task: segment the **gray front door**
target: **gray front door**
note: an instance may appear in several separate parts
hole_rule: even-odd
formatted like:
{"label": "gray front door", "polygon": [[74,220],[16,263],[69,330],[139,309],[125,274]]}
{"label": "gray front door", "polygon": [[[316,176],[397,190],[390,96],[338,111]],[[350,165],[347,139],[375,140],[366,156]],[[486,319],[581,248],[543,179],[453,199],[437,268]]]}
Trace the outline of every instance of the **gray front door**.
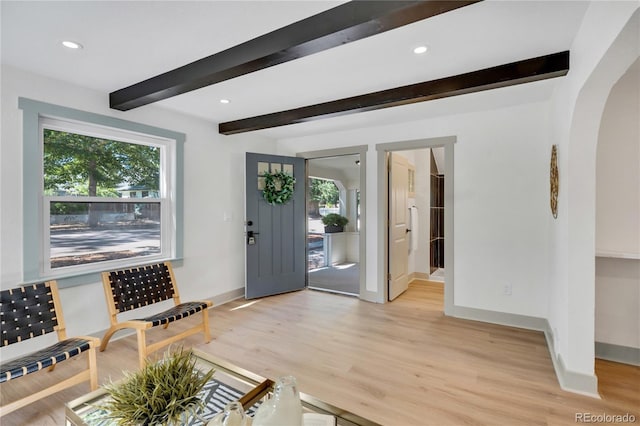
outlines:
{"label": "gray front door", "polygon": [[[246,254],[246,276],[245,297],[249,299],[288,292],[305,288],[306,268],[306,247],[305,160],[301,158],[251,153],[246,153],[246,234],[245,238]],[[294,176],[295,180],[293,197],[285,204],[270,204],[265,201],[263,194],[265,172],[273,173],[281,170]]]}

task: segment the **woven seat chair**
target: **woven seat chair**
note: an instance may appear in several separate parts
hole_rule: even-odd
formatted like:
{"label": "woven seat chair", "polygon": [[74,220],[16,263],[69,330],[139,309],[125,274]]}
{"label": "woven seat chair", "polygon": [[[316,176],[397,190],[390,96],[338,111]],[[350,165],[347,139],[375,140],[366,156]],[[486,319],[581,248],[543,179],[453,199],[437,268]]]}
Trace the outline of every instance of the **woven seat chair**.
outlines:
{"label": "woven seat chair", "polygon": [[9,361],[0,363],[0,383],[7,387],[9,382],[44,369],[53,370],[57,364],[87,351],[88,365],[86,369],[66,379],[23,398],[0,407],[0,416],[5,415],[44,397],[88,380],[92,391],[97,389],[98,381],[96,359],[96,349],[101,341],[94,337],[79,337],[67,338],[57,286],[55,280],[6,290],[0,292],[0,321],[2,326],[0,347],[6,346],[57,331],[58,343]]}
{"label": "woven seat chair", "polygon": [[[208,316],[208,308],[213,304],[209,301],[198,301],[181,303],[175,278],[170,261],[162,263],[102,273],[102,279],[110,317],[111,325],[103,337],[100,351],[104,351],[112,335],[122,329],[135,329],[137,334],[139,362],[141,368],[145,365],[147,356],[151,353],[174,342],[196,333],[203,332],[206,344],[211,341]],[[146,330],[161,325],[166,329],[171,322],[190,316],[202,311],[202,323],[175,335],[153,344],[147,345],[146,340]],[[118,314],[169,299],[173,299],[174,307],[147,317],[119,322]]]}

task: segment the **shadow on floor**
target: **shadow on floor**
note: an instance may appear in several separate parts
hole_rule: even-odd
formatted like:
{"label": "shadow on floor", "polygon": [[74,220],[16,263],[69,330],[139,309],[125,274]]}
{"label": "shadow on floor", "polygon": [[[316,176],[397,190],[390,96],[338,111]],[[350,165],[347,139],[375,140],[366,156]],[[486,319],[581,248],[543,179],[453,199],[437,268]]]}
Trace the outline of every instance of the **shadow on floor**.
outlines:
{"label": "shadow on floor", "polygon": [[359,295],[359,282],[360,272],[358,263],[345,263],[336,265],[314,269],[309,271],[309,288],[333,291],[343,293],[355,295]]}

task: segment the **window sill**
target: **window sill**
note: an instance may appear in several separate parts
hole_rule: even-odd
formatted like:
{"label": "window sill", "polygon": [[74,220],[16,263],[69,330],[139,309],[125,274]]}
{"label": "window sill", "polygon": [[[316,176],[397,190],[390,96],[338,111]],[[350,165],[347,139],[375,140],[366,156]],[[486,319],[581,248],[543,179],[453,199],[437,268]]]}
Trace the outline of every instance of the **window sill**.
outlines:
{"label": "window sill", "polygon": [[50,280],[57,280],[59,288],[67,288],[89,284],[101,283],[101,271],[124,269],[128,267],[138,266],[148,264],[158,263],[166,261],[171,261],[174,267],[177,266],[181,266],[183,258],[173,258],[162,258],[137,262],[123,262],[117,265],[109,265],[113,268],[105,268],[99,271],[77,271],[58,274],[53,274],[44,276],[36,280],[25,281],[24,284],[29,284],[42,282]]}

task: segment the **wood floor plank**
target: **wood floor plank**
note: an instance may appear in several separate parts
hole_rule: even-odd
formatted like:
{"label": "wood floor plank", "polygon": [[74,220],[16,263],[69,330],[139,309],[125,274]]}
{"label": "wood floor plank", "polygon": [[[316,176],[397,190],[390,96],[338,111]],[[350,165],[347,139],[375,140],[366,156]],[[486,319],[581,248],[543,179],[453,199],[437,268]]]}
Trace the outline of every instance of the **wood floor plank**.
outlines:
{"label": "wood floor plank", "polygon": [[[596,371],[599,377],[601,400],[562,391],[558,385],[543,333],[447,317],[442,314],[442,283],[419,282],[410,285],[409,290],[392,303],[382,305],[364,302],[352,297],[313,291],[302,291],[250,301],[241,299],[213,308],[210,316],[213,341],[204,345],[200,336],[189,337],[183,343],[229,360],[244,368],[271,378],[286,374],[296,375],[301,390],[384,425],[575,425],[576,413],[620,415],[630,413],[640,422],[640,368],[597,360]],[[2,418],[2,425],[60,425],[64,423],[64,403],[85,393],[89,387],[78,386],[32,405]],[[100,382],[121,377],[121,369],[136,370],[137,362],[135,335],[111,342],[107,351],[98,354]],[[0,388],[3,400],[18,391],[3,384]],[[189,325],[190,318],[171,325],[169,333]],[[38,381],[25,381],[20,387],[25,393],[37,385]],[[156,338],[162,338],[163,330],[156,330]]]}

